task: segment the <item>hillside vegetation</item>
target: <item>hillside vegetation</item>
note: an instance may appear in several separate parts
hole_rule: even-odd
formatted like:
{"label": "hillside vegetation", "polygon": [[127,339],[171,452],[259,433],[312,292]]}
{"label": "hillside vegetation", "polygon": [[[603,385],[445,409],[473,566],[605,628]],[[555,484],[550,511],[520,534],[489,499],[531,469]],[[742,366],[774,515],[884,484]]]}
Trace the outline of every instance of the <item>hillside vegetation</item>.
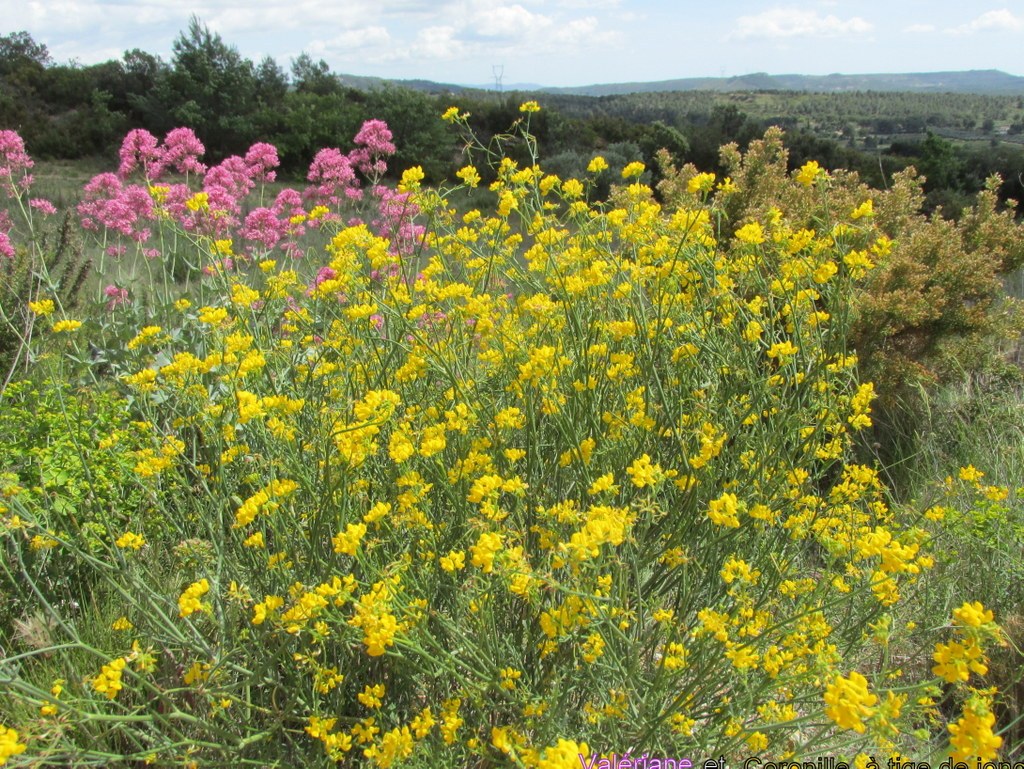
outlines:
{"label": "hillside vegetation", "polygon": [[192,127],[214,160],[242,153],[255,141],[270,141],[279,149],[284,176],[300,177],[320,148],[335,145],[369,119],[386,119],[400,144],[395,169],[420,164],[431,183],[447,177],[458,151],[451,137],[438,130],[433,116],[447,108],[456,93],[476,133],[485,139],[501,132],[514,119],[517,103],[532,98],[546,108],[533,130],[555,171],[578,175],[595,151],[623,164],[637,160],[654,169],[657,149],[667,148],[678,161],[721,172],[717,148],[734,141],[744,148],[773,124],[786,129],[792,169],[813,158],[829,169],[850,168],[879,188],[888,185],[893,174],[911,165],[926,175],[927,208],[955,218],[994,172],[1004,177],[1001,199],[1020,199],[1024,165],[1024,94],[992,93],[992,84],[1019,81],[1002,73],[942,73],[896,76],[831,76],[819,79],[793,76],[750,76],[732,81],[728,88],[679,91],[680,81],[627,86],[639,92],[606,96],[573,96],[554,89],[540,93],[503,94],[419,81],[396,84],[378,79],[334,74],[325,63],[304,54],[294,59],[288,73],[269,57],[253,63],[195,19],[175,42],[170,63],[136,48],[119,59],[89,66],[53,63],[45,46],[22,32],[0,37],[0,126],[18,130],[36,159],[114,158],[121,135],[140,127],[162,137],[175,126]]}

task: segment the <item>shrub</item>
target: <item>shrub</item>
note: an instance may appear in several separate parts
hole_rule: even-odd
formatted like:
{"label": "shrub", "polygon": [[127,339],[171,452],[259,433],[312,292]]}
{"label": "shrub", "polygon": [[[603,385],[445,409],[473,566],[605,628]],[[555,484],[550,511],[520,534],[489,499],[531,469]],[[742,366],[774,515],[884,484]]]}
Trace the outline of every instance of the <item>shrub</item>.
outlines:
{"label": "shrub", "polygon": [[[191,234],[207,279],[130,339],[117,377],[135,412],[111,430],[137,429],[132,488],[147,504],[120,513],[122,527],[91,550],[55,507],[9,487],[1,537],[19,565],[40,536],[53,555],[35,570],[8,576],[19,601],[39,608],[47,642],[8,637],[5,670],[14,696],[0,707],[31,755],[50,761],[130,761],[219,766],[229,763],[326,765],[351,757],[369,764],[572,766],[594,754],[846,756],[919,751],[942,734],[955,756],[996,756],[991,691],[981,687],[987,650],[1002,639],[991,612],[965,599],[934,651],[935,667],[905,678],[888,649],[909,649],[905,610],[933,563],[926,532],[889,505],[876,469],[855,460],[853,442],[872,422],[873,385],[860,380],[849,337],[858,289],[892,247],[859,189],[812,219],[789,207],[822,180],[815,172],[779,178],[774,207],[751,182],[769,166],[769,141],[738,160],[735,184],[695,175],[686,204],[666,211],[642,183],[643,163],[629,162],[607,206],[586,200],[603,163],[582,181],[546,175],[536,162],[495,161],[495,214],[453,211],[444,191],[423,190],[418,168],[404,173],[397,197],[378,195],[391,227],[346,223],[343,204],[293,213],[291,219],[330,238],[324,253],[244,246],[230,202],[189,190],[176,210],[156,193],[154,216]],[[75,611],[41,600],[36,586],[69,562],[91,571],[96,598]],[[956,688],[963,707],[945,730],[935,707],[941,682]],[[458,177],[472,187],[481,175],[469,166]],[[537,105],[522,105],[524,131]],[[453,109],[445,117],[465,128],[465,117]]]}

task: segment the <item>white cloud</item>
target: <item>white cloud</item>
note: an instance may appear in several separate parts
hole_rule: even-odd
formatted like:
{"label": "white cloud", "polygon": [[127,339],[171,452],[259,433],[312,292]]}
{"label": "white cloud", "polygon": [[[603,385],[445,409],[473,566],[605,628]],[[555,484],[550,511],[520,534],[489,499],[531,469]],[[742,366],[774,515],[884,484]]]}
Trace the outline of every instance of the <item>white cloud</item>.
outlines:
{"label": "white cloud", "polygon": [[[15,29],[27,27],[38,29],[43,28],[60,32],[99,26],[110,19],[109,10],[101,5],[93,2],[73,0],[66,0],[58,2],[43,2],[35,1],[26,3],[12,2],[0,2],[0,15],[8,23],[13,19],[21,19],[14,25]],[[160,9],[156,9],[157,13],[150,13],[151,19],[157,22],[163,21],[170,17],[170,11],[160,14]]]}
{"label": "white cloud", "polygon": [[270,4],[245,4],[231,3],[200,16],[201,20],[227,39],[234,33],[274,30],[310,28],[314,19],[316,29],[356,29],[368,26],[381,17],[378,7],[368,0],[338,4],[326,4],[313,0],[294,0],[287,4],[276,3]]}
{"label": "white cloud", "polygon": [[378,48],[386,48],[390,46],[392,39],[387,29],[381,26],[370,26],[342,31],[326,40],[315,40],[307,46],[307,51],[313,56],[317,57],[328,56],[346,56],[358,52],[371,51]]}
{"label": "white cloud", "polygon": [[472,17],[469,25],[473,32],[486,37],[501,38],[512,38],[538,33],[552,26],[553,18],[544,15],[532,13],[519,4],[482,9]]}
{"label": "white cloud", "polygon": [[580,19],[577,19],[560,27],[556,32],[554,38],[560,45],[571,46],[588,44],[595,45],[614,42],[615,34],[609,31],[600,32],[598,19],[591,16]]}
{"label": "white cloud", "polygon": [[969,34],[990,30],[1014,32],[1024,30],[1024,19],[1015,15],[1007,9],[1000,9],[986,12],[967,23],[946,30],[954,34]]}
{"label": "white cloud", "polygon": [[418,58],[448,60],[458,58],[467,53],[466,45],[456,37],[457,31],[453,26],[434,26],[421,30],[407,55],[401,58]]}
{"label": "white cloud", "polygon": [[[542,55],[568,48],[578,51],[597,45],[605,45],[614,40],[614,33],[602,30],[596,16],[575,17],[561,14],[556,8],[550,14],[531,10],[523,4],[534,5],[537,0],[509,3],[502,0],[450,0],[437,8],[432,20],[446,22],[422,25],[410,39],[399,40],[391,39],[372,50],[364,50],[361,54],[364,60],[389,61],[442,61],[465,60],[475,57],[494,58]],[[340,61],[348,58],[344,52],[332,46]],[[393,37],[399,37],[393,29]]]}
{"label": "white cloud", "polygon": [[621,0],[557,0],[554,4],[560,8],[583,10],[596,10],[618,8],[621,4]]}
{"label": "white cloud", "polygon": [[60,61],[74,57],[88,63],[119,57],[126,48],[138,47],[168,59],[173,39],[186,30],[192,14],[245,56],[255,60],[269,53],[282,62],[302,51],[326,60],[331,68],[340,72],[369,72],[407,77],[445,71],[458,72],[463,66],[480,67],[480,62],[519,62],[535,68],[538,61],[593,56],[599,49],[605,57],[626,33],[624,15],[636,16],[632,0],[381,0],[347,0],[325,3],[321,0],[199,0],[185,4],[179,0],[0,0],[0,19],[15,20],[14,28],[25,28]]}
{"label": "white cloud", "polygon": [[815,11],[792,8],[776,8],[754,15],[739,17],[736,21],[736,26],[730,37],[739,39],[762,38],[815,37],[832,37],[866,33],[872,29],[872,24],[860,17],[853,17],[844,20],[832,14],[824,16]]}

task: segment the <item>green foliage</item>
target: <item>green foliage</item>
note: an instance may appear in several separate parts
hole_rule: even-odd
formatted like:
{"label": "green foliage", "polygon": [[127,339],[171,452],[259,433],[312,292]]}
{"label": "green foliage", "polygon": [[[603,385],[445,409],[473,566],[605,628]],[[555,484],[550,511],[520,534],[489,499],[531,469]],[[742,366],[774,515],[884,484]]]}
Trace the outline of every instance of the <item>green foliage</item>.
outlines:
{"label": "green foliage", "polygon": [[[132,450],[140,446],[139,431],[127,424],[129,414],[125,400],[109,390],[98,388],[73,389],[70,385],[26,380],[10,384],[0,397],[0,486],[11,495],[16,488],[26,508],[38,519],[40,538],[24,554],[21,569],[48,574],[40,586],[44,603],[52,605],[89,602],[98,583],[87,563],[65,560],[53,564],[47,541],[73,539],[90,555],[101,553],[112,532],[122,531],[126,519],[146,501],[134,481]],[[8,582],[2,588],[8,599],[0,616],[0,637],[13,633],[13,622],[35,616],[40,602],[23,603],[16,598],[21,592]],[[158,533],[161,525],[157,515],[146,521],[147,530]],[[8,571],[0,575],[0,584],[13,575]]]}
{"label": "green foliage", "polygon": [[437,116],[444,110],[437,99],[409,89],[388,86],[382,89],[371,91],[366,96],[365,106],[366,114],[384,120],[392,132],[397,151],[390,161],[392,168],[400,175],[405,169],[418,165],[422,167],[429,181],[438,182],[447,176],[456,150],[455,142]]}
{"label": "green foliage", "polygon": [[193,16],[188,27],[174,42],[171,68],[158,84],[161,99],[175,124],[192,127],[212,157],[219,158],[236,152],[254,142],[257,136],[253,118],[258,106],[258,81],[253,63],[240,55],[236,48],[230,46]]}
{"label": "green foliage", "polygon": [[291,71],[292,75],[292,81],[296,90],[301,93],[311,93],[320,96],[328,96],[341,93],[344,89],[339,79],[330,72],[329,65],[322,59],[315,62],[309,54],[303,53],[292,61]]}
{"label": "green foliage", "polygon": [[356,93],[344,89],[334,93],[322,94],[310,91],[291,91],[285,97],[280,118],[279,135],[276,141],[283,167],[295,176],[301,176],[315,156],[316,152],[325,147],[337,147],[339,142],[353,136],[365,119],[366,111],[362,104],[362,97],[356,98]]}
{"label": "green foliage", "polygon": [[37,223],[29,230],[27,238],[17,244],[14,259],[0,258],[0,378],[0,397],[9,380],[17,373],[27,373],[32,362],[28,348],[39,319],[28,310],[28,302],[43,296],[51,297],[67,312],[75,312],[82,299],[81,293],[92,266],[91,261],[85,257],[80,234],[69,211],[57,220],[42,224]]}

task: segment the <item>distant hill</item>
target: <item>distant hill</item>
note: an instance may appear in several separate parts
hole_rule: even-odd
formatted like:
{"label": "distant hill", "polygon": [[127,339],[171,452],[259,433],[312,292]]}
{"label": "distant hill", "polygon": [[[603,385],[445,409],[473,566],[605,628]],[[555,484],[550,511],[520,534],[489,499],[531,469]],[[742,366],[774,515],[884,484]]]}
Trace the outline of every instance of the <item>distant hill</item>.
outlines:
{"label": "distant hill", "polygon": [[970,93],[1000,95],[1024,95],[1024,78],[996,70],[975,70],[971,71],[918,73],[807,76],[794,74],[776,75],[757,73],[725,78],[687,78],[651,82],[604,84],[574,87],[540,89],[541,92],[591,96],[615,95],[642,92],[689,91],[795,91],[827,93],[865,91],[936,93]]}
{"label": "distant hill", "polygon": [[481,87],[442,83],[422,79],[396,80],[370,76],[361,76],[345,74],[338,74],[337,77],[342,85],[360,90],[367,91],[380,89],[390,85],[402,87],[431,94],[454,94],[486,90]]}
{"label": "distant hill", "polygon": [[[761,91],[780,91],[826,93],[863,92],[963,93],[993,95],[1024,95],[1024,78],[996,70],[973,70],[948,72],[875,74],[809,76],[794,74],[772,75],[765,73],[754,73],[726,78],[720,77],[686,78],[658,81],[603,84],[569,87],[545,87],[534,84],[517,84],[504,86],[502,90],[511,93],[563,94],[595,97],[649,92],[696,91],[726,92]],[[433,94],[451,94],[495,92],[495,85],[461,85],[420,79],[394,80],[376,77],[339,74],[338,79],[344,85],[362,90],[373,90],[393,85]]]}

